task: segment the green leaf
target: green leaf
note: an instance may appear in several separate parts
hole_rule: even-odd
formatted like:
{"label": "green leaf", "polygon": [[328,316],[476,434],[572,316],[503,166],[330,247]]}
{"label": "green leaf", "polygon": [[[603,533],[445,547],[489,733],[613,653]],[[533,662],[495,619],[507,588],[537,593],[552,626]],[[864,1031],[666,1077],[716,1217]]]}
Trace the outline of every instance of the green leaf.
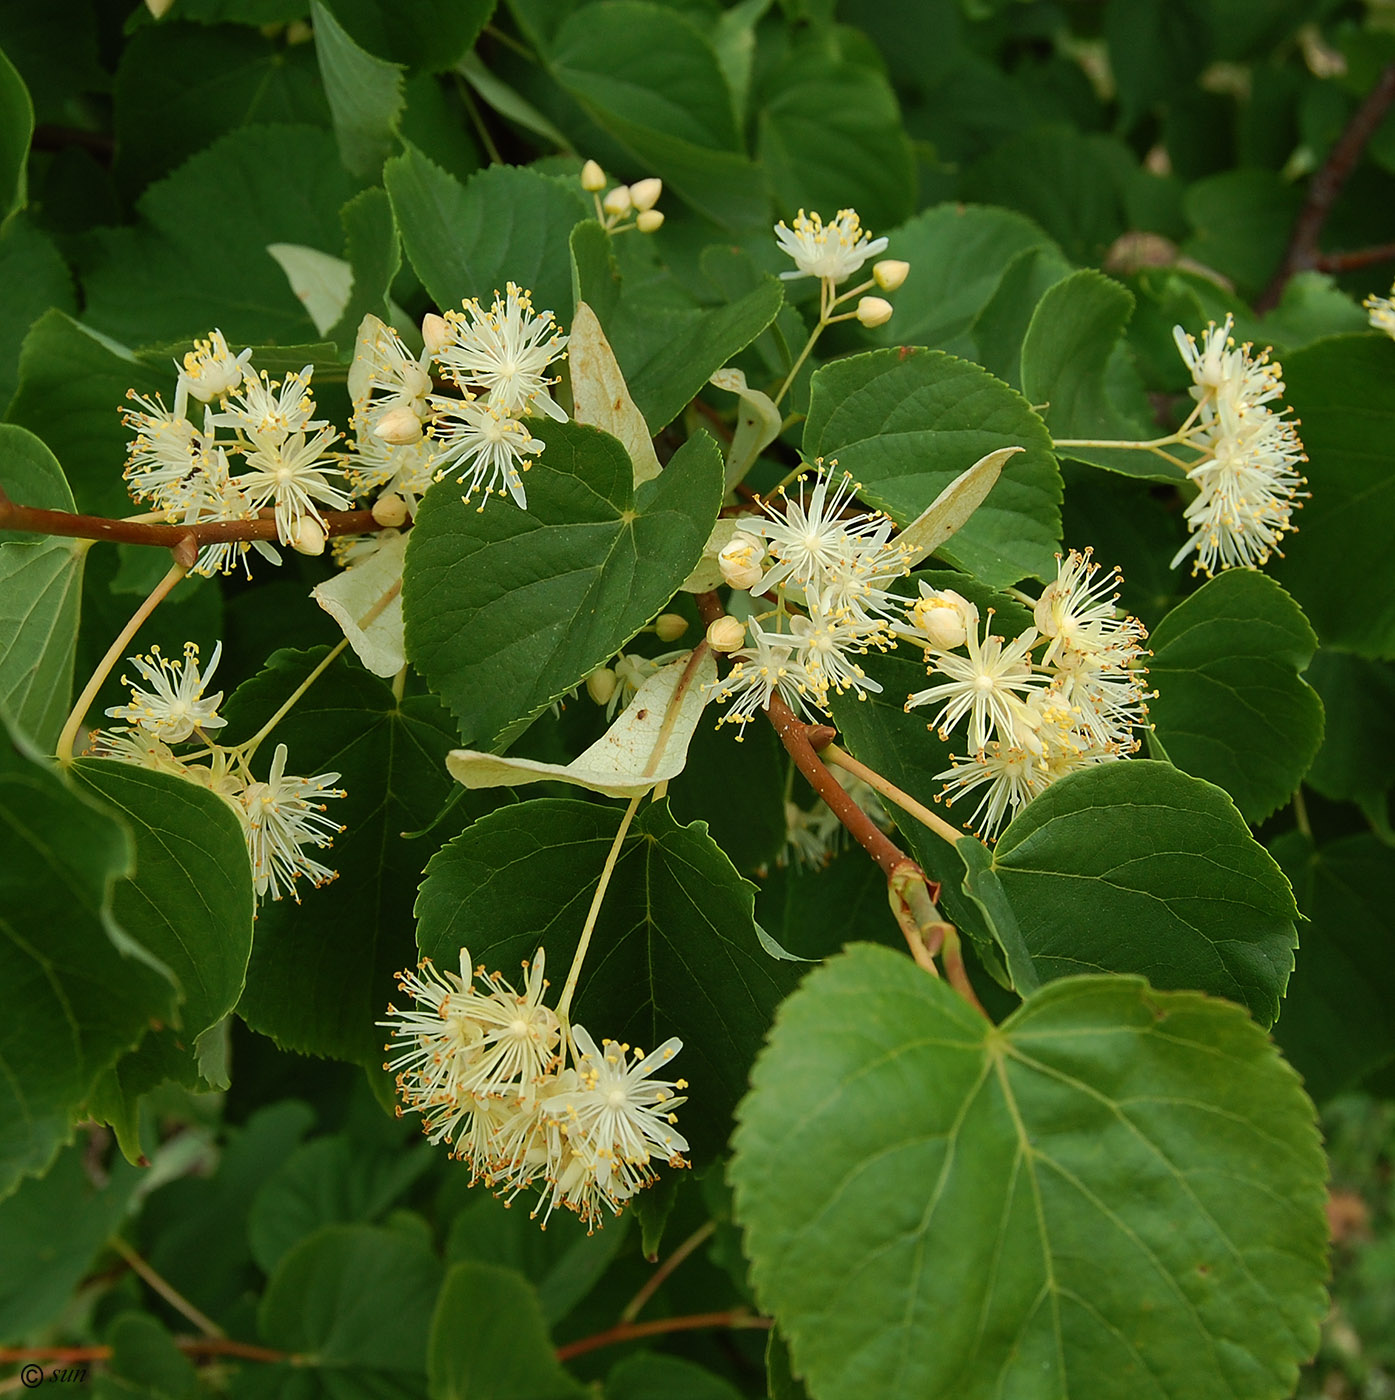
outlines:
{"label": "green leaf", "polygon": [[1395,1058],[1395,1030],[1388,1010],[1395,992],[1395,966],[1391,958],[1390,910],[1395,902],[1395,851],[1369,832],[1346,837],[1318,846],[1295,830],[1275,840],[1270,849],[1292,882],[1305,918],[1297,965],[1275,1038],[1303,1077],[1309,1091],[1320,1104]]}
{"label": "green leaf", "polygon": [[362,49],[321,0],[309,0],[319,67],[344,167],[356,176],[375,177],[394,148],[398,125],[405,106],[404,69]]}
{"label": "green leaf", "polygon": [[832,459],[862,485],[859,495],[906,525],[925,510],[954,478],[985,455],[1010,445],[1027,450],[1010,458],[985,503],[939,553],[993,587],[1014,583],[1026,576],[1053,577],[1060,530],[1061,483],[1045,427],[1022,396],[974,364],[938,351],[905,348],[870,352],[825,365],[814,377],[802,448],[806,457]]}
{"label": "green leaf", "polygon": [[70,313],[76,309],[73,281],[68,266],[52,239],[23,213],[17,212],[0,224],[0,282],[7,290],[0,312],[0,409],[9,403],[18,382],[19,357],[25,336],[38,317],[53,306]]}
{"label": "green leaf", "polygon": [[1007,984],[1024,998],[1039,989],[1041,980],[988,849],[981,841],[969,834],[954,843],[965,869],[962,888],[979,908],[1005,970]]}
{"label": "green leaf", "polygon": [[382,1217],[436,1159],[424,1143],[411,1150],[368,1151],[344,1134],[318,1138],[297,1148],[264,1182],[253,1199],[248,1221],[248,1242],[257,1265],[269,1276],[291,1248],[323,1226],[335,1224],[369,1224]]}
{"label": "green leaf", "polygon": [[1045,981],[1083,971],[1146,974],[1158,987],[1195,989],[1240,1002],[1266,1027],[1274,1022],[1293,964],[1295,903],[1287,882],[1222,790],[1160,762],[1136,759],[1101,765],[1063,777],[1025,806],[997,841],[991,865],[1006,893],[1038,972]]}
{"label": "green leaf", "polygon": [[[732,1109],[744,1088],[745,1072],[779,1002],[802,968],[772,959],[760,948],[753,917],[753,887],[743,881],[700,824],[680,828],[661,802],[640,810],[614,869],[577,993],[574,1018],[594,1035],[650,1047],[675,1034],[685,1042],[679,1071],[693,1086],[678,1123],[697,1161],[711,1160],[726,1139]],[[480,820],[431,859],[417,905],[420,951],[443,967],[458,966],[461,947],[468,947],[471,960],[514,979],[519,964],[544,945],[555,982],[563,981],[593,892],[620,823],[620,808],[547,798],[501,809]]]}
{"label": "green leaf", "polygon": [[466,56],[495,8],[495,0],[418,0],[407,8],[385,0],[332,0],[335,15],[361,47],[374,54],[428,73],[446,72]]}
{"label": "green leaf", "polygon": [[27,162],[34,125],[34,110],[25,84],[19,73],[4,53],[0,50],[0,221],[27,202]]}
{"label": "green leaf", "polygon": [[[309,775],[336,771],[347,797],[335,801],[330,815],[346,828],[319,858],[339,875],[323,889],[303,888],[299,900],[263,901],[239,1013],[248,1023],[290,1049],[349,1060],[374,1068],[381,1064],[381,1034],[374,1026],[391,991],[391,974],[411,960],[409,909],[428,849],[399,839],[402,833],[422,830],[436,819],[453,788],[444,761],[455,740],[454,728],[439,702],[427,695],[396,699],[388,685],[342,658],[320,677],[259,750],[259,766],[271,763],[273,744],[288,745],[288,772]],[[222,709],[229,722],[224,743],[247,736],[293,693],[325,655],[318,650],[275,653],[264,671],[238,688]],[[462,809],[451,820],[466,819]]]}
{"label": "green leaf", "polygon": [[741,1393],[728,1381],[692,1361],[680,1357],[653,1353],[639,1353],[620,1362],[611,1369],[605,1380],[605,1400],[740,1400]]}
{"label": "green leaf", "polygon": [[1364,334],[1327,338],[1289,356],[1284,364],[1288,393],[1310,461],[1306,469],[1311,495],[1299,517],[1300,531],[1285,542],[1285,556],[1269,569],[1300,603],[1324,645],[1368,657],[1395,658],[1395,557],[1387,546],[1395,528],[1395,478],[1387,468],[1388,447],[1395,432],[1395,407],[1388,392],[1395,370],[1395,343],[1383,335]]}
{"label": "green leaf", "polygon": [[1368,801],[1382,796],[1395,782],[1395,668],[1390,663],[1370,661],[1324,648],[1315,655],[1306,677],[1320,697],[1326,715],[1323,742],[1303,781],[1333,801]]}
{"label": "green leaf", "polygon": [[442,1267],[427,1242],[403,1231],[360,1225],[328,1226],[305,1239],[282,1259],[267,1286],[258,1311],[258,1327],[266,1344],[296,1355],[297,1365],[283,1362],[267,1369],[268,1394],[350,1400],[422,1393],[432,1312],[442,1281]]}
{"label": "green leaf", "polygon": [[0,1336],[10,1340],[46,1330],[57,1321],[100,1250],[118,1228],[140,1174],[118,1161],[110,1178],[98,1186],[84,1164],[85,1144],[65,1149],[41,1179],[24,1181],[16,1192],[0,1203],[0,1256],[26,1265],[9,1271],[0,1283]]}
{"label": "green leaf", "polygon": [[1026,248],[1012,256],[991,296],[973,320],[969,332],[974,348],[970,356],[1013,387],[1021,389],[1022,347],[1035,309],[1048,289],[1071,273],[1071,266],[1052,244]]}
{"label": "green leaf", "polygon": [[[83,569],[88,543],[80,540],[10,532],[0,534],[0,625],[0,712],[45,751],[52,749],[70,708]],[[0,423],[0,485],[18,503],[52,509],[73,509],[73,501],[61,469],[44,444],[25,429]]]}
{"label": "green leaf", "polygon": [[569,16],[558,31],[550,55],[552,74],[600,126],[627,149],[644,172],[656,174],[701,213],[724,227],[738,229],[767,221],[769,204],[761,169],[742,154],[732,98],[713,45],[696,24],[669,7],[640,0],[600,0]]}
{"label": "green leaf", "polygon": [[487,300],[510,280],[533,291],[535,304],[564,316],[572,307],[567,243],[572,226],[586,215],[580,189],[530,169],[494,165],[476,173],[463,185],[409,144],[403,154],[387,162],[383,175],[407,254],[423,285],[440,308],[449,308],[472,296]]}
{"label": "green leaf", "polygon": [[0,742],[0,924],[0,1106],[0,1193],[7,1194],[21,1176],[42,1171],[68,1133],[70,1121],[99,1075],[139,1039],[151,1019],[168,1020],[176,998],[170,975],[115,919],[111,909],[117,881],[132,870],[134,846],[123,825],[64,782],[55,767],[2,738]]}
{"label": "green leaf", "polygon": [[1232,570],[1213,579],[1169,613],[1153,632],[1149,682],[1157,691],[1149,711],[1161,749],[1176,767],[1226,788],[1247,821],[1259,822],[1287,802],[1319,749],[1323,732],[1323,702],[1302,677],[1318,643],[1301,610],[1277,583],[1256,571]]}
{"label": "green leaf", "polygon": [[401,267],[400,240],[390,201],[381,187],[360,192],[339,211],[347,239],[346,257],[352,269],[352,283],[349,299],[340,319],[326,332],[344,354],[352,354],[363,318],[371,313],[386,321],[390,319],[389,291]]}
{"label": "green leaf", "polygon": [[462,501],[458,490],[445,485],[425,496],[410,538],[402,591],[408,657],[459,718],[464,741],[477,748],[500,747],[546,707],[615,654],[669,600],[700,557],[721,501],[722,461],[714,441],[702,433],[687,441],[658,478],[634,492],[630,457],[616,440],[594,428],[529,420],[546,447],[528,475],[529,505],[526,511],[500,500],[483,510]]}
{"label": "green leaf", "polygon": [[906,281],[895,295],[895,315],[875,336],[889,344],[921,345],[967,355],[974,350],[967,331],[993,295],[1013,259],[1029,249],[1040,248],[1066,266],[1050,237],[1029,219],[1005,209],[944,204],[928,209],[891,233],[885,257],[908,261],[912,267]]}
{"label": "green leaf", "polygon": [[535,1291],[517,1271],[482,1262],[457,1263],[447,1274],[432,1317],[428,1359],[429,1394],[433,1400],[582,1400],[590,1393],[557,1363]]}
{"label": "green leaf", "polygon": [[121,1393],[152,1397],[156,1400],[197,1400],[200,1393],[197,1369],[189,1356],[179,1349],[170,1333],[152,1316],[137,1312],[128,1312],[120,1315],[107,1332],[106,1340],[111,1349],[108,1378],[122,1382]]}
{"label": "green leaf", "polygon": [[[259,124],[297,123],[328,127],[330,116],[315,66],[314,45],[289,45],[249,28],[173,22],[142,27],[129,37],[116,70],[114,92],[115,175],[118,186],[130,199],[225,134]],[[189,17],[183,4],[180,17]]]}
{"label": "green leaf", "polygon": [[1277,1400],[1292,1393],[1300,1364],[1315,1349],[1326,1304],[1325,1165],[1309,1101],[1266,1037],[1238,1008],[1191,993],[1155,993],[1139,978],[1072,978],[1045,988],[997,1028],[978,1016],[941,980],[924,975],[905,955],[860,946],[813,972],[784,1007],[743,1105],[730,1171],[759,1303],[776,1317],[797,1369],[820,1400],[902,1395],[932,1400],[982,1400],[1004,1394],[1122,1400],[1142,1394],[1209,1400]]}
{"label": "green leaf", "polygon": [[121,473],[130,437],[119,416],[128,388],[142,394],[161,393],[172,399],[175,378],[172,364],[156,371],[59,310],[48,310],[28,332],[21,351],[18,389],[7,414],[9,421],[26,427],[45,442],[63,466],[79,512],[119,517],[133,512]]}
{"label": "green leaf", "polygon": [[1208,7],[1192,0],[1111,0],[1104,11],[1104,26],[1110,64],[1118,89],[1121,129],[1127,130],[1158,103],[1167,103],[1205,67],[1208,57]]}
{"label": "green leaf", "polygon": [[759,93],[758,154],[780,208],[789,211],[803,207],[832,211],[849,206],[857,209],[865,225],[878,233],[908,218],[915,210],[915,171],[911,143],[905,134],[896,97],[883,71],[868,64],[860,52],[866,41],[853,29],[797,30],[782,61],[762,79]]}
{"label": "green leaf", "polygon": [[1186,214],[1193,227],[1193,236],[1182,245],[1182,254],[1233,281],[1241,297],[1252,298],[1263,288],[1278,267],[1303,198],[1300,189],[1273,171],[1255,169],[1226,171],[1195,182],[1188,188],[1184,200]]}
{"label": "green leaf", "polygon": [[272,243],[293,243],[336,253],[343,241],[336,213],[358,187],[341,165],[332,134],[313,126],[255,126],[229,133],[144,192],[137,204],[142,221],[137,226],[93,230],[91,263],[84,278],[85,320],[97,330],[134,344],[179,340],[220,327],[231,342],[292,344],[306,339],[312,325],[266,246]]}
{"label": "green leaf", "polygon": [[[1055,283],[1042,296],[1031,319],[1021,351],[1021,390],[1032,404],[1044,404],[1043,415],[1054,438],[1143,440],[1158,434],[1145,420],[1125,413],[1110,397],[1110,376],[1118,371],[1121,338],[1133,311],[1134,299],[1126,288],[1106,276],[1085,268]],[[1180,481],[1184,473],[1151,453],[1136,450],[1066,446],[1060,453],[1122,474],[1172,482]]]}
{"label": "green leaf", "polygon": [[[628,1239],[629,1215],[625,1215],[608,1228],[587,1233],[581,1221],[564,1213],[555,1214],[544,1231],[526,1212],[476,1190],[470,1203],[454,1217],[444,1255],[448,1264],[470,1261],[505,1266],[522,1274],[534,1288],[543,1319],[549,1327],[561,1322],[591,1291],[623,1249]],[[637,1198],[636,1205],[651,1202],[665,1183],[682,1179],[672,1172]]]}

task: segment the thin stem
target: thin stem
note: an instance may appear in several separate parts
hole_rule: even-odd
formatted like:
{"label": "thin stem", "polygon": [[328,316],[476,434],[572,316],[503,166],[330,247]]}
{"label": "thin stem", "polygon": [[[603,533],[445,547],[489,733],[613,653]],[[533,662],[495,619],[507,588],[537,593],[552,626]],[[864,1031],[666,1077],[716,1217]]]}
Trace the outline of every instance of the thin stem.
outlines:
{"label": "thin stem", "polygon": [[558,1347],[556,1351],[557,1359],[563,1362],[595,1350],[630,1340],[685,1331],[717,1328],[734,1329],[770,1329],[774,1320],[752,1314],[741,1308],[725,1311],[674,1317],[644,1322],[621,1323],[604,1331]]}
{"label": "thin stem", "polygon": [[831,741],[819,750],[819,756],[826,763],[842,768],[861,779],[878,792],[952,845],[964,836],[944,819],[892,783],[879,773],[855,759]]}
{"label": "thin stem", "polygon": [[820,316],[805,345],[772,401],[776,407],[792,386],[795,379],[819,337],[830,322],[831,302],[831,289],[827,279],[820,279]]}
{"label": "thin stem", "polygon": [[1152,450],[1183,441],[1177,431],[1167,436],[1158,439],[1146,441],[1136,440],[1101,440],[1087,439],[1053,438],[1053,447],[1116,448],[1126,450]]}
{"label": "thin stem", "polygon": [[251,739],[237,747],[242,756],[243,762],[249,762],[262,742],[299,701],[313,684],[348,646],[347,637],[330,651],[273,715]]}
{"label": "thin stem", "polygon": [[73,748],[77,733],[90,707],[110,672],[147,618],[187,573],[193,559],[184,551],[185,562],[175,562],[136,611],[109,648],[78,698],[59,737],[56,749],[57,760],[66,765],[73,761]]}
{"label": "thin stem", "polygon": [[644,1284],[625,1307],[620,1316],[620,1323],[632,1323],[645,1305],[678,1267],[716,1233],[716,1221],[708,1220],[679,1245],[663,1263],[657,1266]]}
{"label": "thin stem", "polygon": [[609,852],[593,897],[565,985],[556,1009],[559,1019],[565,1023],[567,1015],[594,928],[597,921],[604,896],[617,862],[624,839],[643,795],[639,794],[631,799],[627,807]]}
{"label": "thin stem", "polygon": [[979,1000],[972,986],[963,960],[961,943],[956,929],[945,924],[945,934],[940,956],[945,968],[945,980],[976,1010],[991,1023],[992,1018]]}
{"label": "thin stem", "polygon": [[1294,791],[1291,803],[1293,810],[1296,827],[1301,834],[1311,842],[1313,835],[1304,797],[1300,786]]}
{"label": "thin stem", "polygon": [[[115,519],[19,505],[0,490],[0,530],[4,530],[143,545],[172,549],[191,539],[196,548],[210,544],[277,540],[278,534],[273,512],[252,520],[207,522],[189,525],[144,523],[135,519]],[[382,528],[369,510],[322,512],[321,517],[327,536],[376,532]]]}
{"label": "thin stem", "polygon": [[504,164],[502,157],[480,113],[467,84],[462,81],[458,84],[459,92],[465,106],[472,125],[486,151],[491,164]]}
{"label": "thin stem", "polygon": [[208,1338],[222,1339],[226,1335],[217,1324],[180,1293],[156,1271],[120,1236],[114,1236],[109,1242],[110,1246],[146,1284],[166,1302],[191,1322]]}
{"label": "thin stem", "polygon": [[1314,260],[1314,267],[1321,271],[1333,273],[1360,270],[1383,263],[1395,261],[1395,242],[1358,249],[1320,254]]}

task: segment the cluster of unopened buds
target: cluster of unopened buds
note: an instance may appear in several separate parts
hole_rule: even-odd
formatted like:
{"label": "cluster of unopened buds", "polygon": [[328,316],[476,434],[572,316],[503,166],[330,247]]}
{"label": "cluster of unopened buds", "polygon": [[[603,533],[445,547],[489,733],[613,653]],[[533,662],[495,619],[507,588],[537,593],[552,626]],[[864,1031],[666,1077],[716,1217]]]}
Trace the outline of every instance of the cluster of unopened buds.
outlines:
{"label": "cluster of unopened buds", "polygon": [[664,215],[656,206],[663,193],[662,181],[656,177],[648,177],[629,185],[619,184],[607,189],[608,179],[604,170],[596,161],[588,159],[583,166],[580,179],[583,189],[593,197],[597,219],[607,231],[616,234],[634,229],[643,234],[653,234],[664,224]]}
{"label": "cluster of unopened buds", "polygon": [[246,840],[256,896],[279,899],[288,893],[299,901],[296,881],[304,876],[318,887],[336,876],[309,853],[327,847],[343,828],[326,816],[325,799],[343,798],[336,772],[306,778],[286,774],[288,747],[278,744],[266,779],[253,778],[249,765],[257,741],[238,747],[219,747],[212,737],[228,723],[218,714],[223,692],[207,693],[222,652],[219,642],[206,671],[200,671],[198,646],[187,642],[182,659],[166,658],[154,647],[149,655],[128,657],[144,685],[121,678],[131,689],[130,704],[108,708],[105,714],[126,723],[93,731],[89,751],[93,756],[117,760],[191,781],[223,797],[237,816]]}
{"label": "cluster of unopened buds", "polygon": [[1132,755],[1140,747],[1134,731],[1147,723],[1144,657],[1147,633],[1140,622],[1117,609],[1117,570],[1103,575],[1088,553],[1071,552],[1058,560],[1058,574],[1035,602],[1033,622],[1010,643],[992,632],[992,611],[981,621],[977,607],[953,590],[934,590],[922,582],[901,634],[924,646],[932,685],[907,697],[905,710],[937,704],[941,707],[930,725],[945,740],[961,720],[966,723],[968,753],[936,778],[946,784],[941,796],[948,800],[982,789],[982,797],[969,822],[983,835],[992,836],[1028,801],[1066,773]]}
{"label": "cluster of unopened buds", "polygon": [[531,964],[525,962],[523,991],[471,964],[468,950],[460,950],[459,971],[437,969],[429,959],[397,976],[400,988],[415,1004],[404,1011],[390,1005],[383,1025],[391,1031],[385,1068],[395,1074],[402,1112],[420,1113],[424,1133],[433,1144],[449,1144],[453,1156],[469,1164],[472,1176],[509,1203],[522,1192],[536,1189],[544,1226],[557,1207],[573,1211],[592,1230],[657,1178],[656,1164],[683,1167],[688,1144],[674,1127],[686,1082],[658,1077],[683,1045],[673,1037],[649,1053],[605,1038],[599,1046],[584,1028],[545,1004],[544,951],[540,948]]}
{"label": "cluster of unopened buds", "polygon": [[914,599],[892,589],[913,558],[887,515],[855,506],[856,483],[820,463],[812,488],[748,518],[717,555],[724,582],[775,606],[744,621],[728,613],[709,625],[708,644],[734,659],[714,695],[729,706],[722,720],[744,726],[777,695],[804,718],[830,714],[829,695],[853,692],[861,699],[883,688],[861,668],[860,656],[908,641],[924,648],[931,673],[945,679],[907,698],[906,709],[939,703],[933,727],[944,733],[967,719],[969,753],[939,777],[949,798],[986,787],[972,823],[989,837],[1027,801],[1066,772],[1136,753],[1135,727],[1146,723],[1148,695],[1143,686],[1146,633],[1138,619],[1121,615],[1116,606],[1117,572],[1102,576],[1087,554],[1069,553],[1034,607],[1034,623],[1009,644],[991,632],[992,612],[981,622],[976,606],[952,590],[934,590],[922,582]]}

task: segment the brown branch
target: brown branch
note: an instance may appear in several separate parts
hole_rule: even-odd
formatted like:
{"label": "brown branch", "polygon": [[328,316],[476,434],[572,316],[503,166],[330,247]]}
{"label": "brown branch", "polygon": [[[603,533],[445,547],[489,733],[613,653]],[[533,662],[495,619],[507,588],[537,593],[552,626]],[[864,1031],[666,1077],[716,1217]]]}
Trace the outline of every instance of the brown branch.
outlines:
{"label": "brown branch", "polygon": [[1319,271],[1334,273],[1358,270],[1382,263],[1395,261],[1395,242],[1353,250],[1319,254],[1312,265]]}
{"label": "brown branch", "polygon": [[717,1328],[737,1329],[744,1328],[770,1329],[774,1320],[756,1315],[740,1308],[725,1311],[674,1317],[643,1322],[621,1323],[603,1331],[556,1348],[557,1359],[562,1362],[604,1347],[640,1338],[684,1331]]}
{"label": "brown branch", "polygon": [[[0,530],[7,530],[176,549],[182,542],[190,539],[197,548],[213,544],[278,539],[274,513],[265,512],[256,520],[208,522],[190,525],[155,524],[107,518],[16,504],[0,489]],[[327,536],[375,532],[382,528],[369,510],[323,512],[322,518]]]}
{"label": "brown branch", "polygon": [[1296,219],[1286,252],[1277,273],[1255,303],[1255,311],[1269,311],[1278,304],[1287,283],[1297,272],[1316,267],[1320,256],[1319,239],[1337,197],[1356,165],[1364,148],[1379,126],[1395,97],[1395,63],[1383,70],[1372,89],[1362,101],[1309,184],[1306,199]]}
{"label": "brown branch", "polygon": [[[188,1357],[231,1357],[273,1363],[286,1362],[302,1365],[302,1359],[295,1354],[221,1337],[173,1339],[176,1347]],[[58,1365],[91,1361],[99,1362],[109,1360],[113,1349],[108,1345],[81,1346],[15,1347],[0,1348],[0,1364],[10,1364],[30,1361]]]}

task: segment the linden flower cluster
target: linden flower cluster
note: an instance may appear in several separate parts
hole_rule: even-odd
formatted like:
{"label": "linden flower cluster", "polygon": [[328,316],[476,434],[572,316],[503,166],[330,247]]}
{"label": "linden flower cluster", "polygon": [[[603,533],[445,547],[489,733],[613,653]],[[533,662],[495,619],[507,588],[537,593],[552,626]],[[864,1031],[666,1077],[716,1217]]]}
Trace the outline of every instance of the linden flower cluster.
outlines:
{"label": "linden flower cluster", "polygon": [[729,616],[716,620],[708,630],[709,644],[733,656],[733,666],[714,694],[730,706],[720,722],[736,722],[742,729],[778,693],[798,714],[829,713],[828,694],[854,691],[861,697],[882,687],[863,672],[858,658],[871,650],[892,647],[906,601],[888,587],[908,570],[906,548],[893,540],[894,522],[881,512],[850,509],[858,486],[847,473],[835,479],[836,463],[820,464],[808,494],[801,476],[798,499],[788,499],[782,489],[778,506],[763,502],[763,516],[755,517],[719,552],[718,563],[727,584],[759,595],[776,593],[776,607],[744,624]]}
{"label": "linden flower cluster", "polygon": [[1204,454],[1186,473],[1199,492],[1184,513],[1191,537],[1170,563],[1174,567],[1194,553],[1193,572],[1209,574],[1234,567],[1256,568],[1267,562],[1285,533],[1297,529],[1292,520],[1305,480],[1296,467],[1307,460],[1294,423],[1269,406],[1285,392],[1279,363],[1270,362],[1267,351],[1254,355],[1250,344],[1237,345],[1232,337],[1233,319],[1229,315],[1220,327],[1211,322],[1200,343],[1179,326],[1173,331],[1178,348],[1194,379],[1191,393],[1197,404],[1176,438]]}
{"label": "linden flower cluster", "polygon": [[[380,492],[374,511],[381,525],[395,526],[405,522],[430,484],[450,475],[467,487],[464,499],[508,494],[522,508],[527,502],[522,476],[545,446],[530,434],[522,420],[537,413],[562,422],[568,416],[548,392],[557,380],[546,373],[568,343],[551,311],[535,311],[529,292],[510,282],[488,307],[477,300],[464,301],[461,310],[427,315],[422,323],[423,351],[414,357],[394,329],[372,316],[361,327],[348,383],[354,406],[354,448],[344,469],[356,493]],[[457,390],[454,394],[436,393],[432,367]]]}
{"label": "linden flower cluster", "polygon": [[[309,853],[329,846],[342,827],[325,816],[324,799],[344,797],[335,772],[306,778],[286,774],[288,747],[278,744],[266,780],[252,778],[244,750],[218,747],[210,736],[227,725],[217,712],[224,693],[207,693],[222,654],[219,642],[206,671],[200,670],[198,646],[187,642],[182,659],[167,658],[155,647],[148,656],[128,657],[143,685],[122,677],[122,684],[131,686],[131,703],[106,709],[107,716],[127,723],[93,732],[90,754],[173,775],[208,788],[226,800],[237,816],[246,839],[256,895],[278,900],[288,893],[299,902],[296,880],[307,877],[318,888],[336,875]],[[172,746],[193,742],[197,751],[179,756]]]}
{"label": "linden flower cluster", "polygon": [[[128,390],[127,398],[136,406],[122,409],[123,423],[134,432],[124,475],[133,500],[149,504],[171,524],[255,520],[264,508],[273,508],[279,542],[315,553],[324,548],[322,506],[344,510],[351,500],[341,487],[337,459],[331,449],[340,436],[325,420],[315,419],[316,406],[310,391],[311,365],[275,381],[250,367],[251,350],[232,353],[223,334],[215,329],[179,362],[173,409],[167,409],[160,395],[149,397]],[[193,569],[197,574],[230,573],[239,562],[246,568],[249,548],[279,564],[279,555],[269,543],[257,541],[215,544],[203,548]],[[190,400],[203,405],[202,422],[190,416]]]}
{"label": "linden flower cluster", "polygon": [[544,1225],[558,1206],[573,1211],[592,1230],[657,1178],[655,1163],[681,1167],[688,1144],[673,1125],[686,1082],[657,1077],[683,1046],[673,1037],[649,1054],[605,1038],[598,1046],[583,1026],[567,1022],[545,1003],[544,950],[528,964],[521,993],[500,977],[472,967],[467,949],[460,950],[459,972],[438,970],[429,959],[397,976],[399,986],[415,1003],[409,1010],[388,1007],[388,1070],[395,1073],[402,1112],[420,1113],[424,1133],[432,1143],[449,1143],[453,1156],[470,1164],[472,1184],[479,1180],[508,1202],[525,1190],[536,1189]]}
{"label": "linden flower cluster", "polygon": [[662,181],[656,177],[645,178],[629,186],[617,185],[606,191],[607,177],[601,166],[595,160],[586,160],[580,176],[583,189],[593,196],[597,219],[607,231],[618,234],[632,228],[643,234],[654,234],[664,223],[664,214],[655,207],[662,194]]}
{"label": "linden flower cluster", "polygon": [[982,795],[968,824],[990,838],[1029,800],[1068,772],[1129,756],[1139,748],[1135,727],[1146,723],[1148,693],[1143,688],[1146,631],[1135,617],[1121,616],[1116,606],[1117,569],[1102,576],[1088,553],[1071,552],[1058,560],[1058,574],[1034,605],[1034,623],[1010,643],[991,632],[993,612],[981,621],[977,607],[952,590],[934,590],[921,582],[919,598],[910,606],[903,634],[925,647],[930,677],[944,678],[907,698],[905,709],[939,705],[930,727],[947,740],[951,729],[966,721],[968,754],[937,777],[949,802],[975,791]]}
{"label": "linden flower cluster", "polygon": [[855,310],[836,317],[831,314],[833,307],[875,286],[888,294],[900,288],[910,268],[906,261],[884,260],[874,263],[872,279],[836,296],[834,290],[889,245],[886,236],[874,239],[861,227],[859,215],[852,209],[840,210],[836,218],[826,225],[817,211],[807,214],[801,208],[791,227],[782,221],[773,228],[780,250],[792,258],[796,269],[779,274],[784,281],[810,276],[820,278],[822,323],[829,324],[837,320],[856,319],[867,328],[883,325],[894,312],[891,303],[881,296],[861,296]]}

